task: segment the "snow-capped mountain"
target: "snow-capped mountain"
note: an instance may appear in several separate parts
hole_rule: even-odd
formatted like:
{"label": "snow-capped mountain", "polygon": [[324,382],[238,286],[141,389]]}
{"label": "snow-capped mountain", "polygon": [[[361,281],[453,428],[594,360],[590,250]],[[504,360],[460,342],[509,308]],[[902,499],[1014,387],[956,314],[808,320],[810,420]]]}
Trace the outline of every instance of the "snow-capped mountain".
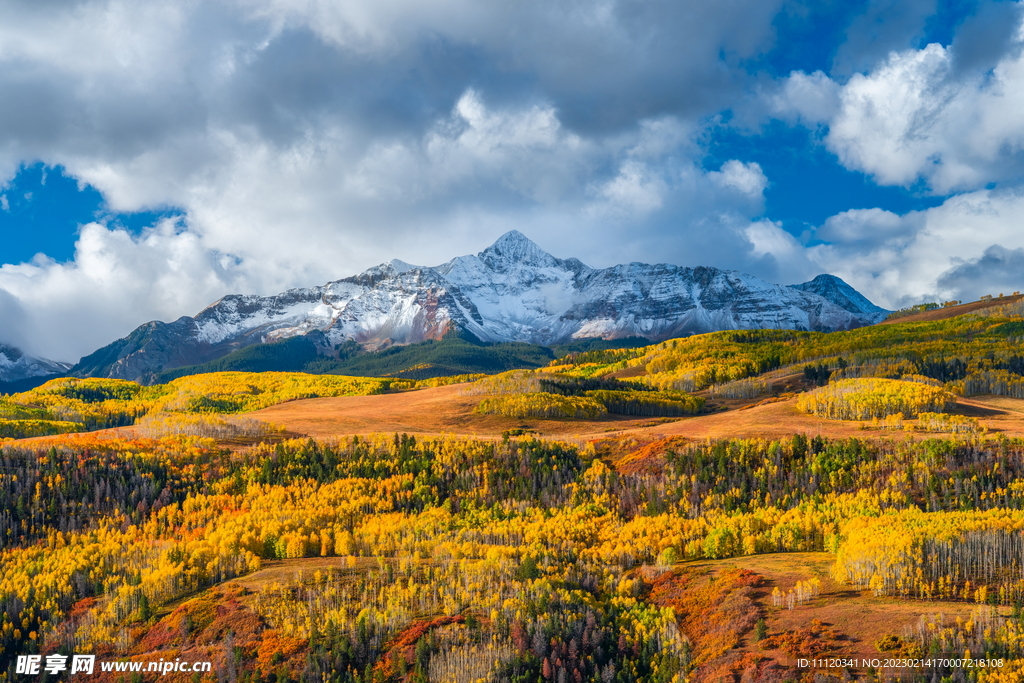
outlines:
{"label": "snow-capped mountain", "polygon": [[819,295],[837,304],[843,308],[873,322],[879,322],[885,319],[891,311],[878,307],[840,278],[827,274],[820,274],[810,281],[802,284],[790,285],[791,288],[814,293]]}
{"label": "snow-capped mountain", "polygon": [[717,330],[771,328],[831,331],[875,323],[877,315],[864,309],[873,305],[836,277],[819,295],[812,286],[822,278],[792,288],[771,284],[750,275],[708,267],[686,268],[663,264],[630,263],[596,270],[575,259],[558,259],[545,252],[518,231],[511,231],[478,255],[461,256],[437,267],[424,267],[393,260],[356,275],[316,287],[290,290],[276,296],[232,295],[224,297],[193,317],[183,317],[172,323],[152,322],[83,359],[72,372],[135,379],[163,370],[215,359],[244,346],[308,334],[327,356],[336,344],[352,339],[370,349],[440,338],[454,329],[467,332],[484,341],[520,341],[549,345],[579,338],[644,336],[654,341]]}
{"label": "snow-capped mountain", "polygon": [[40,377],[65,373],[70,369],[71,365],[25,355],[22,351],[14,347],[0,343],[0,382],[4,383],[15,382],[35,377]]}

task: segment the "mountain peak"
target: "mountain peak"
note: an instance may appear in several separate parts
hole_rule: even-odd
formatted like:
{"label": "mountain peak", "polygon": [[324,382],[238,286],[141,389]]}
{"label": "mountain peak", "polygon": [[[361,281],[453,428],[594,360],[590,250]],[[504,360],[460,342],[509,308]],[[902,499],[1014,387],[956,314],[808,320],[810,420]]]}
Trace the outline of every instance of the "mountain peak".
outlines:
{"label": "mountain peak", "polygon": [[496,247],[504,245],[523,244],[527,244],[536,247],[535,243],[518,230],[513,229],[508,231],[498,238],[492,246],[492,247]]}
{"label": "mountain peak", "polygon": [[808,282],[790,286],[790,288],[817,294],[851,312],[865,317],[876,323],[885,318],[889,311],[877,306],[839,277],[829,274],[820,274]]}
{"label": "mountain peak", "polygon": [[[18,348],[0,342],[0,384],[21,381],[36,377],[47,377],[61,375],[70,367],[68,364],[55,362],[45,359],[32,357],[25,354]],[[11,391],[10,386],[4,391]],[[20,391],[25,389],[16,389]]]}
{"label": "mountain peak", "polygon": [[557,260],[516,229],[507,232],[480,254],[481,259],[490,262],[497,260],[508,262],[546,266],[555,264]]}
{"label": "mountain peak", "polygon": [[399,259],[392,259],[387,262],[396,272],[401,273],[416,269],[423,268],[421,266],[410,264]]}
{"label": "mountain peak", "polygon": [[848,283],[837,276],[830,274],[824,273],[818,275],[806,284],[810,284],[815,283],[821,285],[829,284],[839,286],[849,287]]}
{"label": "mountain peak", "polygon": [[579,338],[598,337],[605,339],[642,336],[655,341],[724,329],[838,330],[872,323],[885,314],[836,277],[825,275],[791,289],[769,283],[749,275],[707,267],[685,268],[636,262],[595,270],[572,258],[554,258],[520,232],[513,229],[477,255],[460,256],[438,266],[422,268],[395,259],[358,274],[320,287],[290,290],[274,297],[227,296],[195,318],[184,317],[173,323],[151,323],[83,359],[72,374],[145,379],[169,369],[212,361],[244,346],[318,334],[316,347],[332,359],[338,346],[352,341],[368,349],[441,338],[456,331],[486,342],[524,342],[548,345]]}

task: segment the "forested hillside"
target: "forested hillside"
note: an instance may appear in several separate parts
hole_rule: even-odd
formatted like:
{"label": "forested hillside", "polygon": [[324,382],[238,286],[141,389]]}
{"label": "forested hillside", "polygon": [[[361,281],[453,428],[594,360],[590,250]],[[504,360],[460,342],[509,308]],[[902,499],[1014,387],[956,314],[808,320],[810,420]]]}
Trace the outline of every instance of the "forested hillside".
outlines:
{"label": "forested hillside", "polygon": [[519,368],[535,368],[548,364],[556,355],[547,347],[521,343],[485,344],[464,335],[387,348],[377,351],[364,351],[354,341],[342,344],[326,353],[306,337],[294,337],[283,341],[246,347],[217,360],[199,365],[178,368],[153,375],[152,383],[165,383],[180,377],[215,372],[233,371],[256,372],[278,371],[377,377],[385,376],[418,379],[473,373],[493,373]]}
{"label": "forested hillside", "polygon": [[809,366],[823,374],[823,380],[856,377],[893,378],[915,375],[933,379],[965,394],[993,393],[1024,398],[1021,374],[1024,370],[1024,320],[1020,316],[1024,311],[1009,310],[999,317],[962,316],[948,320],[870,326],[850,331],[823,333],[776,330],[728,331],[671,340],[647,347],[616,350],[600,350],[571,354],[551,364],[559,372],[585,377],[626,374],[654,386],[692,391],[757,376],[769,380],[787,373],[804,371]]}
{"label": "forested hillside", "polygon": [[[583,349],[537,369],[429,380],[265,372],[223,372],[188,376],[151,386],[118,380],[62,378],[0,401],[0,604],[0,680],[19,681],[17,656],[92,653],[110,659],[211,661],[208,674],[170,673],[168,681],[247,681],[607,683],[709,681],[1013,681],[1024,669],[1024,440],[1008,437],[981,413],[963,413],[969,394],[998,394],[1023,422],[1021,319],[1008,316],[882,326],[832,334],[762,331],[715,333],[632,350]],[[249,415],[266,407],[310,403],[343,413],[355,401],[407,398],[459,380],[445,395],[496,425],[480,439],[451,434],[306,437]],[[759,404],[784,406],[810,426],[852,421],[857,436],[836,439],[803,430],[781,438],[662,438],[656,431],[740,413]],[[532,434],[541,419],[584,425],[609,419],[631,420],[632,432],[560,440]],[[849,663],[854,655],[911,662],[889,667]],[[797,664],[827,657],[848,657],[844,665]],[[885,619],[850,620],[854,613],[892,615]]]}
{"label": "forested hillside", "polygon": [[[5,607],[1,631],[5,654],[113,648],[118,653],[179,652],[220,658],[227,633],[213,639],[203,626],[214,618],[165,607],[215,585],[236,595],[235,607],[253,621],[252,652],[276,648],[291,654],[274,662],[246,656],[238,663],[245,677],[328,675],[329,680],[446,680],[435,672],[465,666],[519,680],[544,681],[564,670],[579,681],[696,680],[725,664],[755,680],[769,680],[767,662],[729,661],[725,651],[703,648],[699,626],[680,627],[685,615],[655,605],[655,576],[686,560],[793,551],[835,552],[837,573],[880,594],[941,597],[1014,607],[1022,602],[1019,530],[1024,524],[1024,444],[943,440],[916,443],[812,440],[717,442],[668,449],[661,473],[617,473],[593,448],[523,439],[492,442],[395,436],[322,443],[298,439],[231,453],[202,438],[181,436],[125,441],[70,437],[39,447],[10,445],[3,450],[2,595]],[[251,595],[238,594],[229,581],[257,570],[266,561],[305,557],[340,558],[291,588],[270,583]],[[971,649],[979,657],[1024,657],[1013,620],[998,620]],[[753,604],[727,615],[735,645],[765,613]]]}

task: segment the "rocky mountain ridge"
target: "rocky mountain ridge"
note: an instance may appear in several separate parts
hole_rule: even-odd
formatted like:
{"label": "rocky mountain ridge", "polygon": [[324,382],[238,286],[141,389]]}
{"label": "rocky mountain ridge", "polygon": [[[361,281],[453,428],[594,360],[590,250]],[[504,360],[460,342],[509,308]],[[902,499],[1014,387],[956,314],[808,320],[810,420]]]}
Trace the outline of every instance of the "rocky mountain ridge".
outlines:
{"label": "rocky mountain ridge", "polygon": [[186,316],[170,323],[154,321],[84,358],[71,371],[77,375],[141,379],[160,371],[216,359],[245,346],[307,335],[327,357],[337,345],[353,339],[368,350],[435,339],[456,331],[486,342],[519,341],[548,345],[584,338],[645,337],[654,341],[717,330],[771,328],[831,331],[864,326],[884,318],[886,311],[874,306],[841,279],[826,275],[793,287],[771,284],[747,274],[707,267],[689,268],[665,264],[630,263],[595,270],[574,258],[560,259],[547,253],[519,232],[511,230],[479,254],[458,257],[433,268],[392,260],[353,276],[315,287],[293,289],[274,296],[228,295],[193,317]]}
{"label": "rocky mountain ridge", "polygon": [[26,355],[19,349],[11,345],[0,343],[0,383],[16,383],[36,377],[50,376],[64,374],[71,368],[71,364],[58,362]]}

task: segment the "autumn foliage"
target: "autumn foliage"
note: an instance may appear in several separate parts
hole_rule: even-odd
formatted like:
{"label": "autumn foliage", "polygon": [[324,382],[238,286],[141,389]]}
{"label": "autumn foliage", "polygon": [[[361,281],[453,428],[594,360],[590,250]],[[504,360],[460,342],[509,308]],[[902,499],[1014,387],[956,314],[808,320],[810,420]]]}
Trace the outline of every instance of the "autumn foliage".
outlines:
{"label": "autumn foliage", "polygon": [[941,388],[918,382],[875,378],[842,380],[801,395],[797,401],[797,407],[806,412],[830,419],[853,420],[867,420],[901,414],[906,417],[914,417],[921,413],[947,412],[955,402],[953,395]]}
{"label": "autumn foliage", "polygon": [[484,399],[476,408],[477,412],[484,414],[493,414],[516,418],[594,419],[608,414],[605,406],[597,400],[589,397],[565,396],[544,392],[531,392],[527,393],[507,395]]}
{"label": "autumn foliage", "polygon": [[[0,451],[0,670],[18,653],[101,652],[132,658],[192,656],[215,661],[223,681],[309,680],[354,683],[479,679],[595,683],[772,680],[758,653],[770,651],[811,654],[831,653],[836,637],[827,623],[765,633],[763,648],[737,654],[759,622],[780,610],[818,604],[818,583],[802,580],[775,601],[757,575],[724,567],[705,574],[683,563],[788,551],[835,552],[835,577],[849,588],[904,599],[944,599],[1002,608],[981,630],[949,622],[907,637],[928,653],[962,647],[1024,661],[1024,637],[1009,612],[1023,599],[1024,442],[972,433],[913,441],[876,432],[863,439],[812,438],[699,440],[668,438],[647,446],[616,441],[621,461],[600,443],[565,443],[509,433],[502,440],[386,435],[299,440],[244,415],[220,414],[196,397],[239,411],[312,392],[383,392],[383,381],[249,376],[234,373],[151,389],[128,383],[61,383],[9,404],[10,419],[33,419],[60,406],[87,417],[135,422],[132,439],[89,433],[55,434],[39,441],[5,444]],[[691,409],[700,405],[688,393],[602,377],[547,372],[501,378],[489,388],[525,382],[553,406],[587,400],[610,412],[616,401],[673,401]],[[888,379],[904,394],[946,397],[942,385]],[[730,345],[787,344],[774,333],[732,336]],[[935,411],[919,415],[919,423],[952,429],[956,422]],[[520,398],[523,393],[494,391],[485,400]],[[846,378],[859,388],[879,378]]]}
{"label": "autumn foliage", "polygon": [[386,378],[370,378],[278,372],[257,373],[222,372],[182,377],[164,385],[143,386],[131,381],[100,378],[58,378],[24,393],[0,397],[0,437],[21,438],[132,425],[142,418],[169,420],[178,414],[228,414],[249,412],[288,401],[306,398],[377,394],[389,390],[412,389],[416,384],[409,380]]}

